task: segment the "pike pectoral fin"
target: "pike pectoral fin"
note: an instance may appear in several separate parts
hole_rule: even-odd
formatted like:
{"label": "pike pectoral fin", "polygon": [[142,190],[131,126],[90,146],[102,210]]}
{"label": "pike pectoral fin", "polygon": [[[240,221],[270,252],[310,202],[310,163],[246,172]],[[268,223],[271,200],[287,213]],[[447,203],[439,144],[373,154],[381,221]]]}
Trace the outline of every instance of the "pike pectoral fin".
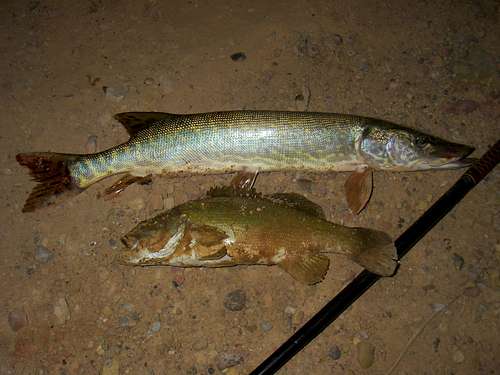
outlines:
{"label": "pike pectoral fin", "polygon": [[347,180],[344,187],[348,205],[352,213],[359,214],[365,207],[370,199],[373,188],[373,173],[372,169],[368,168],[361,171],[352,173]]}
{"label": "pike pectoral fin", "polygon": [[148,184],[152,182],[152,176],[148,175],[143,177],[133,176],[129,174],[126,174],[117,181],[112,185],[104,190],[104,198],[107,200],[113,199],[126,189],[126,188],[134,183],[138,183],[143,185]]}
{"label": "pike pectoral fin", "polygon": [[254,184],[258,174],[258,172],[242,171],[240,171],[233,177],[230,183],[230,185],[233,189],[238,190],[251,190]]}
{"label": "pike pectoral fin", "polygon": [[295,279],[300,282],[312,285],[317,283],[323,280],[329,268],[330,259],[325,256],[317,254],[306,254],[300,255],[286,256],[278,265]]}

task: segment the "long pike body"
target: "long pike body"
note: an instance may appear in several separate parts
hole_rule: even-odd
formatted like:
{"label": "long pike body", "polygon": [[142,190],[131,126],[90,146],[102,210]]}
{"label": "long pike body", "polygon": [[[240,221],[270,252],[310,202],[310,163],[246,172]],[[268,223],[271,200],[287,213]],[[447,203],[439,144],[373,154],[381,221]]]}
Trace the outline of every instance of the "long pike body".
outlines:
{"label": "long pike body", "polygon": [[316,171],[354,171],[369,167],[376,169],[397,170],[414,170],[461,167],[469,163],[463,158],[473,151],[471,147],[456,144],[381,120],[350,115],[304,112],[238,111],[180,115],[154,112],[155,113],[132,112],[119,114],[115,116],[127,129],[131,137],[126,143],[95,154],[79,155],[48,153],[29,153],[16,155],[19,163],[29,167],[34,178],[41,183],[33,190],[23,210],[30,211],[52,203],[52,198],[63,193],[78,192],[106,177],[122,173],[138,176],[153,174],[199,173],[204,174],[247,170],[252,171],[303,170]]}

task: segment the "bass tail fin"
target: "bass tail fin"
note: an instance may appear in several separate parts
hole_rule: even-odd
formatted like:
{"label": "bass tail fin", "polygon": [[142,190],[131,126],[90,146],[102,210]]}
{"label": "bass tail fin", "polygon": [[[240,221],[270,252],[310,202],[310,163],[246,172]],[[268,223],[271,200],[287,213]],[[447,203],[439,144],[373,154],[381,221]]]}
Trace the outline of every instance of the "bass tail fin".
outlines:
{"label": "bass tail fin", "polygon": [[361,240],[360,245],[357,251],[353,251],[350,256],[352,260],[371,272],[383,276],[393,276],[398,265],[397,258],[397,251],[393,241],[387,233],[380,231],[363,228],[356,228]]}
{"label": "bass tail fin", "polygon": [[61,200],[79,193],[84,190],[77,186],[69,171],[69,164],[78,158],[78,155],[65,154],[45,152],[38,152],[34,153],[22,153],[16,155],[16,159],[20,164],[29,168],[30,174],[35,181],[40,182],[33,189],[26,201],[22,210],[24,212],[31,212],[39,208],[51,205]]}

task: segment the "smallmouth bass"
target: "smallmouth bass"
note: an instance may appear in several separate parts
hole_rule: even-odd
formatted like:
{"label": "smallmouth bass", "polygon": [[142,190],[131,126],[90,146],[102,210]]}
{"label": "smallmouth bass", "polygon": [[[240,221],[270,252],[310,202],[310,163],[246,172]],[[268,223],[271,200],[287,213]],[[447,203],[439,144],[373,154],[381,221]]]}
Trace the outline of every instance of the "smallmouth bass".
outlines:
{"label": "smallmouth bass", "polygon": [[248,171],[280,171],[301,170],[321,172],[330,171],[361,171],[367,168],[398,171],[459,168],[469,165],[472,160],[465,158],[473,151],[472,147],[454,143],[385,121],[366,117],[331,113],[260,111],[230,111],[196,114],[174,114],[155,112],[131,112],[116,114],[115,118],[123,124],[131,136],[127,142],[98,153],[84,155],[36,152],[17,154],[16,159],[20,164],[29,168],[32,177],[39,183],[32,191],[23,208],[24,213],[52,204],[61,199],[77,194],[89,186],[109,176],[126,173],[138,177],[159,174],[193,173],[202,174]]}
{"label": "smallmouth bass", "polygon": [[328,270],[330,261],[326,254],[339,254],[347,257],[372,272],[385,276],[393,275],[397,266],[396,249],[389,235],[380,231],[363,228],[351,228],[327,221],[321,208],[301,195],[287,193],[262,196],[253,191],[243,193],[230,188],[217,188],[209,191],[207,197],[182,204],[140,223],[121,239],[126,248],[117,256],[121,263],[141,266],[156,265],[166,265],[182,267],[223,267],[239,265],[277,265],[298,281],[308,284],[315,284],[324,278]]}

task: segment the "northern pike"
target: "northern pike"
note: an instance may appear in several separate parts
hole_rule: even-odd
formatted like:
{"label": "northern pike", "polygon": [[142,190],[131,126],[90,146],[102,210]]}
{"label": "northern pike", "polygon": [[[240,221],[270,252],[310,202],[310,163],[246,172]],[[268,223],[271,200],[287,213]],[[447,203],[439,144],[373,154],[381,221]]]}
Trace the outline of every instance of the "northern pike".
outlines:
{"label": "northern pike", "polygon": [[301,195],[285,193],[262,196],[251,190],[245,193],[229,188],[218,188],[210,191],[207,197],[182,204],[140,223],[121,239],[126,248],[117,257],[121,263],[143,266],[154,265],[166,265],[182,267],[222,267],[240,265],[277,265],[298,281],[309,284],[317,283],[323,279],[328,270],[330,261],[326,254],[342,254],[372,272],[385,276],[393,275],[397,266],[396,249],[392,240],[386,233],[372,229],[347,227],[327,221],[321,208]]}
{"label": "northern pike", "polygon": [[[247,171],[282,171],[301,170],[321,172],[330,171],[352,171],[361,172],[373,169],[399,171],[460,168],[470,164],[471,159],[466,158],[474,149],[468,146],[450,142],[382,120],[351,115],[328,113],[260,111],[230,111],[196,114],[174,114],[155,112],[131,112],[116,114],[115,118],[123,124],[131,137],[127,142],[95,154],[68,154],[41,152],[17,154],[16,159],[22,165],[28,167],[33,178],[39,183],[30,194],[23,208],[24,213],[49,205],[61,198],[79,193],[91,185],[109,176],[120,174],[142,177],[154,174],[169,174],[188,173],[205,174]],[[352,190],[363,189],[363,179],[356,178],[350,185]],[[120,190],[135,179],[124,179],[114,187],[116,192]]]}

